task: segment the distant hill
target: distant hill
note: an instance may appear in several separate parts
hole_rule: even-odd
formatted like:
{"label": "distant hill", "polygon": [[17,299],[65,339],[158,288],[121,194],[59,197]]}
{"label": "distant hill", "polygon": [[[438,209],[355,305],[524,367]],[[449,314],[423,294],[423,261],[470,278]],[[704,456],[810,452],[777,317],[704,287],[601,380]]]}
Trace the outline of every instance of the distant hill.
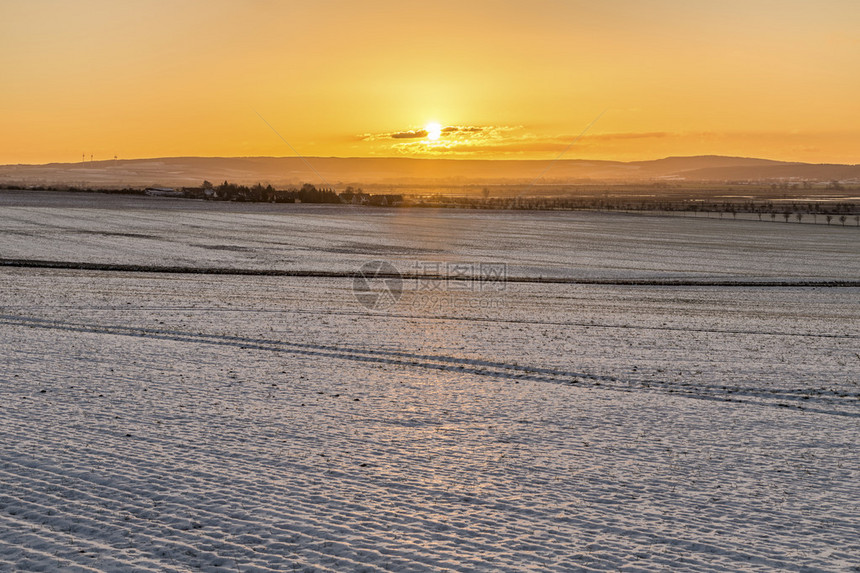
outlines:
{"label": "distant hill", "polygon": [[553,183],[591,181],[641,181],[682,180],[694,182],[715,181],[771,181],[791,179],[821,181],[860,181],[860,165],[849,165],[793,163],[751,158],[715,156],[696,156],[632,162],[577,160],[476,160],[395,158],[269,157],[186,157],[0,166],[0,184],[51,185],[66,185],[98,187],[196,186],[207,180],[217,184],[225,180],[247,184],[259,182],[286,185],[308,182],[318,185],[424,184]]}

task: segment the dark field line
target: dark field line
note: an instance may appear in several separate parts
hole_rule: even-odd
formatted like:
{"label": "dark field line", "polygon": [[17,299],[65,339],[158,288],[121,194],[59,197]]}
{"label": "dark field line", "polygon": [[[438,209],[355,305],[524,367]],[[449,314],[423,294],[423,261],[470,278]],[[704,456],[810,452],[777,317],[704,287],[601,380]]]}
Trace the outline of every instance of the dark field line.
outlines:
{"label": "dark field line", "polygon": [[[31,259],[14,259],[0,258],[0,266],[6,267],[96,271],[109,272],[218,275],[324,278],[355,278],[363,275],[356,271],[330,271],[308,270],[250,269],[215,267],[198,267],[96,263]],[[730,279],[721,280],[709,279],[600,279],[554,277],[509,276],[494,282],[552,284],[627,286],[732,287],[779,287],[788,288],[807,287],[860,288],[860,280],[774,280],[770,279],[756,280]],[[377,273],[374,278],[400,278],[406,280],[440,280],[475,281],[471,276],[413,273]]]}

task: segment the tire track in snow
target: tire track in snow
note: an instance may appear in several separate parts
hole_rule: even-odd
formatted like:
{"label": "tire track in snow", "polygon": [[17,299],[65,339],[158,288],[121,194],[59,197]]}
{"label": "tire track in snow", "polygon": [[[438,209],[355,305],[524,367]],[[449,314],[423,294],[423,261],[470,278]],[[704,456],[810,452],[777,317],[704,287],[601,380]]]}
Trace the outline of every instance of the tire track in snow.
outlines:
{"label": "tire track in snow", "polygon": [[[386,312],[383,317],[391,319],[420,320],[446,322],[470,322],[500,324],[518,324],[538,326],[581,327],[589,328],[697,333],[712,334],[731,334],[755,336],[769,336],[795,338],[812,338],[860,340],[860,334],[849,334],[802,332],[790,332],[771,330],[748,330],[654,325],[601,323],[590,321],[552,321],[533,319],[513,319],[495,318],[483,316],[423,315],[394,313]],[[241,309],[218,307],[186,306],[140,306],[133,308],[123,308],[123,311],[145,312],[156,311],[221,313],[290,314],[317,316],[354,316],[370,318],[378,318],[381,314],[372,312],[337,310],[258,309]],[[64,310],[115,311],[117,306],[74,306],[68,305],[46,306],[42,305],[38,309]],[[34,308],[29,306],[8,306],[2,307],[8,310],[28,310]]]}
{"label": "tire track in snow", "polygon": [[[0,324],[55,330],[147,338],[151,339],[235,347],[239,348],[328,358],[471,374],[511,380],[517,382],[521,380],[629,392],[637,391],[666,393],[670,395],[695,399],[750,404],[772,407],[797,409],[816,413],[860,418],[860,394],[832,390],[792,389],[780,390],[723,385],[691,385],[651,379],[644,381],[486,360],[460,358],[451,356],[413,353],[390,350],[362,349],[225,335],[187,332],[162,329],[66,322],[14,315],[0,315]],[[854,407],[854,410],[826,409],[820,406]]]}

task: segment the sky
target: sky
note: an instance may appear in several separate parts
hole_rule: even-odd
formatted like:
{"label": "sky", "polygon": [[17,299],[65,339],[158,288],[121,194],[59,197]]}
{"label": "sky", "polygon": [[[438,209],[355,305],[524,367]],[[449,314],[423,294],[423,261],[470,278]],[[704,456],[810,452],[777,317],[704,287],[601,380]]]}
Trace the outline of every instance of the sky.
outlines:
{"label": "sky", "polygon": [[795,1],[610,0],[583,2],[573,0],[411,1],[96,1],[0,0],[0,164],[183,156],[296,156],[403,157],[644,160],[670,156],[716,154],[811,162],[860,163],[860,2],[850,0]]}

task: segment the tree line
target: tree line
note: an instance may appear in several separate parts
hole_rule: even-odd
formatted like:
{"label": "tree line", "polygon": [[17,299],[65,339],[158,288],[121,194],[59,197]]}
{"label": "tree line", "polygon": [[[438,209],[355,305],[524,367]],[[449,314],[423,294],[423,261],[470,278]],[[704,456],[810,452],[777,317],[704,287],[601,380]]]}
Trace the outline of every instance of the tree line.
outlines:
{"label": "tree line", "polygon": [[[401,194],[371,194],[350,186],[340,193],[329,187],[319,188],[308,182],[298,187],[280,189],[259,183],[249,186],[224,181],[219,186],[205,180],[199,187],[183,187],[175,191],[185,198],[217,201],[364,205],[386,207],[411,207],[510,210],[584,210],[634,212],[676,212],[682,214],[714,214],[736,218],[739,213],[753,214],[761,221],[807,221],[845,224],[852,221],[860,227],[860,204],[847,201],[821,202],[776,202],[768,200],[720,201],[681,199],[622,197],[532,197],[528,196],[492,197],[487,189],[479,196],[453,196],[445,195],[405,196]],[[121,194],[144,194],[145,190],[136,188],[106,189],[56,185],[26,186],[2,184],[0,189],[56,190]]]}
{"label": "tree line", "polygon": [[291,203],[334,204],[356,204],[380,206],[399,206],[404,202],[404,196],[395,194],[378,194],[374,195],[363,192],[360,188],[347,187],[345,191],[338,193],[330,188],[319,188],[307,182],[299,188],[276,189],[271,184],[264,186],[260,183],[252,186],[246,186],[225,181],[217,186],[206,180],[200,187],[182,188],[186,197],[191,198],[221,201],[249,202]]}

